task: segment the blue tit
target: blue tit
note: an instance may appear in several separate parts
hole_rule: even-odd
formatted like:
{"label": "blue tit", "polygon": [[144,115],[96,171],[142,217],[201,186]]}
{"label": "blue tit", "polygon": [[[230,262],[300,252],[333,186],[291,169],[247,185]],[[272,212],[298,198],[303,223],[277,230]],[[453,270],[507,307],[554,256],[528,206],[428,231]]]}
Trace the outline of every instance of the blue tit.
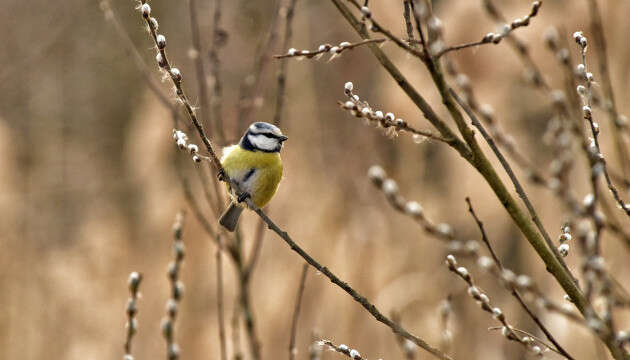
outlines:
{"label": "blue tit", "polygon": [[244,196],[238,199],[228,185],[228,191],[232,198],[229,206],[218,222],[229,231],[234,231],[244,207],[243,201],[245,197],[249,197],[257,208],[262,208],[269,202],[276,192],[283,173],[283,166],[279,152],[287,138],[277,126],[264,122],[256,122],[250,125],[238,144],[224,148],[221,163],[227,176],[237,183]]}

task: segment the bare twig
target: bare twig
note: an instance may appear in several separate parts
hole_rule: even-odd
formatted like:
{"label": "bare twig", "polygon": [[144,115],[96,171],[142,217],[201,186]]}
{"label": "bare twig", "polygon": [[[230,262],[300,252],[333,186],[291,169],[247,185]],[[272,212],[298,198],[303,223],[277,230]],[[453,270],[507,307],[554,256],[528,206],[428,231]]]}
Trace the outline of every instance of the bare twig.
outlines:
{"label": "bare twig", "polygon": [[615,130],[611,132],[617,152],[617,156],[622,169],[624,177],[628,175],[630,163],[629,164],[628,150],[622,136],[624,123],[620,120],[615,101],[614,93],[610,76],[607,54],[607,45],[602,22],[600,11],[596,0],[588,0],[591,18],[591,30],[596,43],[595,47],[598,54],[600,75],[603,85],[604,107],[609,116],[609,122]]}
{"label": "bare twig", "polygon": [[174,259],[169,265],[167,274],[171,285],[171,295],[167,303],[167,315],[162,321],[162,329],[163,335],[166,341],[167,349],[167,360],[175,360],[179,359],[179,348],[175,340],[175,323],[179,309],[179,303],[183,295],[184,288],[183,283],[179,280],[180,272],[185,253],[182,238],[183,226],[185,213],[181,210],[176,216],[173,226],[173,236],[174,240],[173,245]]}
{"label": "bare twig", "polygon": [[505,24],[501,33],[487,33],[481,40],[464,44],[446,47],[435,55],[436,59],[449,52],[487,44],[499,44],[503,38],[507,37],[511,32],[518,28],[527,26],[530,22],[530,19],[536,16],[542,4],[542,1],[534,1],[529,14],[522,18],[517,18],[509,24]]}
{"label": "bare twig", "polygon": [[[285,95],[287,71],[288,66],[287,62],[281,62],[279,66],[280,68],[278,72],[277,79],[276,104],[276,108],[273,122],[278,128],[281,124],[285,99]],[[285,23],[285,31],[282,45],[283,49],[288,47],[292,37],[293,32],[292,29],[295,7],[297,0],[289,0],[289,4],[286,8]]]}
{"label": "bare twig", "polygon": [[258,223],[254,237],[254,244],[248,261],[244,268],[244,277],[248,282],[254,269],[260,256],[261,251],[265,233],[265,223],[260,219]]}
{"label": "bare twig", "polygon": [[253,210],[264,220],[268,227],[284,240],[290,247],[294,251],[304,259],[308,263],[329,279],[336,285],[342,289],[351,296],[354,300],[360,304],[378,321],[389,327],[394,333],[399,334],[440,359],[451,359],[449,356],[434,348],[417,336],[413,335],[380,312],[369,300],[360,294],[349,285],[340,279],[326,267],[322,265],[313,258],[296,243],[291,238],[288,233],[279,228],[262,210],[258,209]]}
{"label": "bare twig", "polygon": [[159,87],[159,86],[153,78],[142,56],[139,52],[137,47],[120,21],[112,9],[109,0],[102,0],[100,3],[100,7],[104,14],[105,19],[111,23],[119,37],[123,40],[128,51],[132,56],[137,66],[149,88],[154,94],[162,105],[168,109],[174,117],[174,121],[176,125],[179,121],[179,115],[176,107],[169,98]]}
{"label": "bare twig", "polygon": [[305,263],[303,266],[298,289],[294,310],[291,323],[291,328],[289,346],[289,359],[294,360],[297,350],[295,346],[297,331],[297,326],[301,305],[302,297],[304,292],[306,280],[308,269],[308,264]]}
{"label": "bare twig", "polygon": [[[542,323],[536,314],[534,314],[524,301],[518,291],[513,285],[508,285],[511,289],[511,294],[516,298],[520,305],[537,325],[545,335],[553,344],[559,353],[568,359],[572,360],[574,359],[555,339],[549,330]],[[484,228],[483,224],[474,211],[470,198],[466,197],[466,201],[468,205],[468,210],[474,219],[480,231],[483,241],[491,254],[493,259],[499,268],[500,271],[505,271],[502,263],[496,254],[491,245]]]}
{"label": "bare twig", "polygon": [[278,34],[278,30],[279,26],[282,8],[281,3],[283,1],[277,0],[273,12],[274,16],[271,21],[270,28],[266,33],[266,37],[260,41],[255,53],[253,67],[251,73],[246,75],[240,86],[239,103],[239,110],[237,116],[237,125],[240,129],[245,128],[257,98],[260,94],[262,81],[262,74],[267,64],[271,57]]}
{"label": "bare twig", "polygon": [[131,354],[132,346],[132,340],[137,330],[137,321],[135,317],[137,313],[137,304],[139,293],[139,288],[143,275],[137,272],[132,272],[129,277],[128,284],[129,285],[130,297],[127,303],[126,312],[128,319],[126,325],[126,339],[124,344],[125,360],[134,360]]}
{"label": "bare twig", "polygon": [[205,71],[204,56],[202,56],[201,40],[200,36],[199,23],[197,17],[196,0],[188,0],[189,4],[189,11],[192,40],[192,57],[195,64],[198,88],[198,93],[200,100],[200,113],[205,125],[211,128],[210,123],[210,108],[208,98],[207,89],[208,89]]}
{"label": "bare twig", "polygon": [[217,306],[218,318],[219,334],[220,348],[221,360],[227,360],[226,337],[225,322],[224,317],[223,294],[223,274],[222,253],[223,247],[222,240],[218,234],[217,239],[218,247],[216,253],[217,281]]}
{"label": "bare twig", "polygon": [[[506,38],[508,42],[514,49],[525,65],[527,66],[530,73],[532,83],[538,88],[549,91],[550,87],[545,80],[537,64],[533,61],[527,44],[518,38],[513,34],[508,34]],[[482,0],[486,11],[497,23],[507,23],[506,18],[501,13],[491,0]]]}
{"label": "bare twig", "polygon": [[596,182],[600,174],[604,175],[607,185],[619,207],[630,217],[630,204],[625,203],[621,198],[618,191],[612,182],[608,171],[606,162],[600,148],[598,136],[600,131],[599,126],[593,119],[591,107],[591,99],[593,76],[588,70],[586,59],[587,43],[586,38],[579,32],[574,34],[574,37],[578,43],[581,49],[583,71],[586,87],[582,86],[578,86],[578,93],[580,93],[584,101],[583,112],[583,116],[590,126],[592,138],[592,143],[588,145],[589,160],[591,165],[591,177],[593,184],[595,201],[597,201],[598,194]]}
{"label": "bare twig", "polygon": [[361,100],[353,91],[354,84],[348,81],[345,85],[345,93],[348,98],[347,102],[338,102],[339,106],[344,109],[349,111],[351,115],[360,119],[362,118],[373,124],[384,129],[388,135],[394,136],[401,132],[408,132],[412,134],[415,142],[421,142],[426,138],[439,141],[450,145],[456,142],[454,139],[448,139],[444,138],[439,135],[427,130],[416,129],[411,126],[401,118],[395,118],[394,114],[390,112],[385,114],[381,110],[374,111],[367,101]]}
{"label": "bare twig", "polygon": [[328,44],[321,45],[317,50],[297,50],[293,48],[287,50],[287,54],[279,55],[274,55],[274,58],[278,59],[293,58],[312,58],[317,57],[317,58],[326,53],[331,53],[333,56],[342,54],[344,51],[354,49],[354,48],[369,44],[377,44],[384,43],[387,39],[369,39],[354,43],[343,42],[336,46]]}
{"label": "bare twig", "polygon": [[210,61],[210,72],[212,77],[213,89],[213,93],[210,101],[214,122],[216,132],[218,136],[219,140],[225,140],[225,135],[223,127],[222,103],[223,101],[222,96],[221,63],[219,57],[219,49],[227,42],[227,32],[220,27],[220,22],[222,14],[222,0],[216,0],[214,6],[213,15],[212,38],[211,47],[208,53]]}
{"label": "bare twig", "polygon": [[[531,351],[535,355],[540,357],[543,355],[543,351],[531,338],[519,336],[512,325],[509,324],[503,312],[500,308],[492,306],[487,295],[478,288],[474,282],[472,277],[467,269],[461,266],[459,268],[457,262],[453,255],[448,255],[446,261],[449,270],[458,276],[468,284],[468,294],[476,301],[483,311],[491,314],[495,320],[501,323],[502,327],[502,334],[506,339],[520,343]],[[552,347],[547,347],[550,351],[559,352]]]}
{"label": "bare twig", "polygon": [[344,344],[339,345],[335,345],[332,341],[328,340],[322,340],[317,343],[321,346],[327,346],[331,350],[342,354],[351,359],[356,360],[367,360],[367,358],[362,357],[359,352],[355,349],[350,348]]}
{"label": "bare twig", "polygon": [[405,0],[403,3],[404,9],[403,18],[404,16],[406,30],[407,34],[407,40],[410,44],[414,44],[416,41],[414,37],[413,26],[412,22],[411,21],[411,16],[410,14],[412,10],[413,4],[411,0]]}

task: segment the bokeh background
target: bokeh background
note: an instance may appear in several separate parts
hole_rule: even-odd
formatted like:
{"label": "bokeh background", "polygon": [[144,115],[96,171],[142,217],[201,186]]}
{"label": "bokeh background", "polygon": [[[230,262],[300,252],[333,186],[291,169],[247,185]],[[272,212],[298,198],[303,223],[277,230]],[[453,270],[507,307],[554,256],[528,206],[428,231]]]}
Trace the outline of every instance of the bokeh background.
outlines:
{"label": "bokeh background", "polygon": [[[133,270],[144,273],[134,354],[139,360],[165,357],[160,327],[170,286],[165,275],[171,256],[171,226],[177,210],[187,209],[177,171],[192,181],[194,193],[211,219],[190,157],[176,148],[171,135],[173,125],[170,112],[155,97],[122,40],[100,10],[98,1],[0,0],[0,26],[3,42],[0,64],[0,359],[110,359],[123,357],[128,274]],[[515,271],[530,274],[551,297],[562,302],[563,294],[509,218],[481,177],[448,147],[429,141],[416,144],[405,134],[393,139],[349,116],[336,102],[344,99],[343,83],[353,81],[357,93],[374,107],[397,114],[418,128],[430,126],[366,48],[357,48],[332,61],[288,60],[288,84],[282,129],[290,138],[284,149],[285,179],[267,211],[297,242],[386,313],[397,310],[405,327],[437,347],[440,341],[439,303],[452,294],[454,311],[448,326],[453,334],[452,356],[459,359],[527,359],[522,347],[487,329],[497,324],[465,295],[465,285],[444,267],[445,245],[428,236],[410,219],[392,210],[381,192],[371,185],[365,173],[372,164],[379,164],[397,181],[404,196],[422,203],[430,219],[451,224],[460,238],[479,238],[463,198],[470,195],[502,259]],[[513,136],[520,149],[546,171],[552,155],[541,139],[550,115],[550,99],[523,81],[523,65],[507,43],[464,51],[451,57],[470,78],[481,102],[492,104],[503,128]],[[297,359],[306,359],[314,330],[323,338],[350,345],[369,358],[400,359],[404,356],[392,333],[323,276],[309,270],[297,335]],[[177,339],[184,359],[219,358],[215,245],[189,212],[183,233],[188,255],[182,273],[186,290],[177,324]],[[265,360],[288,357],[290,321],[303,261],[272,233],[267,231],[251,287],[252,304]],[[274,13],[275,1],[224,1],[222,26],[228,33],[227,45],[221,49],[225,145],[236,141],[245,128],[237,121],[240,88],[251,73],[257,46],[267,36]],[[590,36],[586,1],[545,1],[538,17],[515,34],[530,45],[532,55],[553,87],[562,87],[561,71],[553,54],[544,47],[543,33],[551,24],[564,29],[563,36],[580,29]],[[297,0],[291,47],[315,50],[320,44],[359,40],[331,2]],[[600,1],[619,112],[628,113],[630,53],[628,45],[630,2],[619,0]],[[187,2],[157,1],[150,3],[166,37],[171,60],[184,73],[184,86],[195,104],[199,105],[194,64],[190,57],[191,35]],[[499,27],[485,14],[480,1],[434,0],[435,12],[443,21],[447,44],[476,40]],[[563,318],[538,311],[542,319],[570,352],[580,359],[608,358],[590,333]],[[160,81],[151,44],[133,0],[113,1],[111,6],[145,60],[155,81]],[[448,117],[423,66],[389,42],[382,47],[441,115]],[[490,276],[471,266],[479,281],[515,325],[538,334],[515,300]],[[527,189],[547,229],[556,237],[568,213],[552,194],[528,184]],[[271,59],[265,68],[261,91],[252,101],[255,106],[250,120],[271,121],[275,110],[275,76],[281,61]],[[610,270],[628,288],[628,250],[615,238],[604,236],[604,252]],[[405,35],[401,1],[372,1],[370,7],[378,20],[400,36]],[[236,303],[238,286],[233,263],[224,256],[225,310],[228,327],[228,351],[233,352],[230,320]],[[196,1],[204,58],[211,43],[213,1]],[[510,20],[527,14],[529,1],[507,0],[497,4]],[[258,219],[245,213],[241,226],[246,251],[251,247]],[[612,167],[616,165],[608,121],[601,121],[603,150]],[[588,189],[582,160],[574,172],[577,196],[583,197]],[[579,273],[579,251],[570,252],[568,264]],[[630,324],[627,314],[619,310],[617,325],[622,330]],[[245,359],[250,359],[246,336],[240,335]],[[339,354],[324,352],[324,359],[341,358]],[[169,83],[159,85],[172,98]],[[284,53],[277,42],[270,53]],[[592,51],[588,58],[596,69]]]}

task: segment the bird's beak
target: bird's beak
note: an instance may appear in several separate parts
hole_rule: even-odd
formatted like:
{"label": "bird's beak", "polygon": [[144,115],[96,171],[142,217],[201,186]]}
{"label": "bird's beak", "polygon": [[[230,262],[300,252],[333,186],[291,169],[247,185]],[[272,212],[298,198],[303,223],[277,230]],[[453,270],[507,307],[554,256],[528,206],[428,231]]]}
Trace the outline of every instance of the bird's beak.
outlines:
{"label": "bird's beak", "polygon": [[281,143],[287,140],[288,138],[287,136],[281,135],[279,138],[279,140]]}

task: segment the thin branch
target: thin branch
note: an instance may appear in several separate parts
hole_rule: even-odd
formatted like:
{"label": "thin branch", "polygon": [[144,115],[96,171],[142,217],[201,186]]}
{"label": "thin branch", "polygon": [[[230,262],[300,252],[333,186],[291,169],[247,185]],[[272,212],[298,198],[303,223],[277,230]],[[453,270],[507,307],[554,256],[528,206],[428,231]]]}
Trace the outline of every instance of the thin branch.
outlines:
{"label": "thin branch", "polygon": [[220,348],[221,360],[227,360],[226,334],[225,325],[224,315],[223,294],[223,276],[222,253],[223,247],[222,240],[218,234],[217,239],[218,246],[216,252],[217,281],[217,308],[218,316],[219,336]]}
{"label": "thin branch", "polygon": [[[552,90],[545,80],[539,68],[530,55],[528,45],[513,34],[508,34],[507,39],[508,42],[513,48],[531,72],[533,84],[537,87],[547,91]],[[499,11],[491,0],[482,0],[486,11],[497,23],[507,23],[506,18]]]}
{"label": "thin branch", "polygon": [[162,321],[162,332],[166,342],[167,360],[178,360],[180,351],[175,339],[175,324],[179,309],[179,304],[183,295],[184,285],[179,279],[185,252],[182,240],[182,236],[185,213],[181,211],[177,213],[173,227],[173,251],[174,259],[169,265],[167,272],[171,287],[171,295],[167,302],[167,315]]}
{"label": "thin branch", "polygon": [[167,95],[165,95],[151,75],[151,73],[137,47],[124,27],[116,15],[111,8],[109,0],[102,0],[100,3],[100,7],[104,14],[105,19],[111,23],[119,37],[123,40],[128,52],[130,53],[134,60],[138,69],[149,88],[154,94],[162,105],[168,109],[174,117],[175,125],[180,121],[177,108],[172,102]]}
{"label": "thin branch", "polygon": [[260,219],[257,226],[254,238],[254,243],[249,260],[246,265],[244,269],[244,277],[248,282],[254,269],[260,256],[263,241],[265,232],[265,223]]}
{"label": "thin branch", "polygon": [[219,49],[224,45],[227,40],[227,33],[220,26],[220,22],[222,14],[222,0],[215,0],[215,4],[213,13],[212,40],[211,47],[208,53],[210,64],[210,71],[213,82],[213,92],[210,103],[212,110],[216,133],[217,133],[219,140],[225,140],[225,135],[223,125],[222,104],[223,100],[221,74],[221,63],[219,57]]}
{"label": "thin branch", "polygon": [[382,39],[369,39],[360,41],[355,43],[343,42],[337,46],[333,46],[329,44],[325,44],[320,46],[317,50],[297,50],[292,48],[287,51],[287,54],[279,55],[274,55],[274,58],[278,59],[293,58],[312,58],[321,56],[326,53],[331,53],[335,56],[340,54],[347,50],[350,50],[364,45],[371,44],[379,44],[383,43],[388,40],[380,38]]}
{"label": "thin branch", "polygon": [[[281,62],[279,71],[277,77],[276,107],[273,124],[279,127],[281,124],[285,99],[287,70],[288,65],[287,62]],[[287,48],[291,40],[293,32],[292,29],[295,7],[297,0],[290,0],[289,4],[286,8],[285,25],[285,30],[282,47]]]}
{"label": "thin branch", "polygon": [[578,91],[583,93],[582,97],[584,102],[583,112],[583,116],[590,126],[592,138],[592,144],[586,145],[588,150],[590,165],[591,163],[591,179],[593,184],[595,200],[596,202],[598,195],[596,180],[600,173],[603,173],[606,182],[616,202],[625,213],[630,217],[630,204],[625,203],[621,198],[618,191],[612,182],[607,169],[607,164],[601,150],[598,137],[600,131],[599,126],[593,119],[591,108],[591,100],[593,76],[588,70],[586,59],[587,43],[586,38],[579,32],[574,34],[574,37],[578,43],[581,49],[582,61],[584,68],[584,79],[586,84],[586,88],[582,87],[578,87]]}
{"label": "thin branch", "polygon": [[176,95],[185,107],[188,116],[196,129],[210,156],[211,161],[216,167],[221,168],[220,162],[212,147],[210,140],[205,134],[203,125],[199,121],[195,109],[191,104],[182,87],[182,75],[179,69],[172,67],[168,59],[165,49],[166,45],[166,40],[164,36],[164,42],[158,41],[157,24],[157,20],[151,16],[151,7],[147,4],[147,0],[141,0],[141,13],[149,29],[150,34],[158,50],[157,61],[159,66],[166,71],[174,86]]}
{"label": "thin branch", "polygon": [[133,360],[131,354],[133,337],[137,331],[137,321],[135,317],[137,313],[137,304],[139,296],[139,287],[142,280],[142,274],[137,272],[132,272],[129,277],[128,283],[130,295],[126,308],[127,319],[126,328],[126,339],[124,345],[125,359]]}
{"label": "thin branch", "polygon": [[198,88],[198,93],[200,100],[200,108],[201,118],[207,127],[211,128],[210,123],[210,108],[208,98],[207,78],[205,73],[204,56],[202,56],[201,42],[199,24],[197,17],[196,0],[188,0],[189,4],[189,13],[192,38],[193,58],[195,64]]}
{"label": "thin branch", "polygon": [[414,44],[416,40],[414,39],[413,25],[411,21],[411,17],[410,15],[413,5],[412,1],[410,0],[406,0],[403,2],[404,8],[403,17],[405,21],[405,25],[407,34],[407,39],[409,43],[410,44]]}
{"label": "thin branch", "polygon": [[451,46],[443,49],[434,56],[436,59],[449,52],[487,44],[499,44],[503,38],[507,37],[511,32],[521,27],[529,26],[530,19],[536,16],[542,4],[542,1],[534,1],[529,14],[522,19],[518,18],[510,23],[505,25],[501,33],[488,33],[480,40],[459,45]]}
{"label": "thin branch", "polygon": [[388,135],[394,136],[402,132],[408,132],[412,134],[414,138],[420,137],[420,139],[427,138],[439,141],[451,145],[456,143],[456,139],[448,139],[444,138],[439,135],[427,130],[416,129],[400,118],[396,119],[392,112],[384,114],[382,111],[374,111],[366,100],[361,100],[353,91],[353,83],[346,83],[345,93],[348,98],[348,102],[338,102],[338,105],[342,108],[349,111],[351,115],[360,119],[362,118],[379,127],[382,127]]}
{"label": "thin branch", "polygon": [[322,265],[305,251],[296,243],[292,240],[288,233],[279,228],[262,210],[258,209],[253,209],[264,221],[268,225],[269,229],[275,232],[278,236],[284,240],[287,245],[308,263],[325,276],[332,282],[343,290],[362,306],[378,321],[389,327],[394,333],[399,334],[440,359],[452,359],[449,356],[434,348],[417,336],[413,335],[380,312],[370,301],[352,288],[348,283],[344,282],[340,279],[326,267]]}
{"label": "thin branch", "polygon": [[603,84],[604,100],[605,108],[609,116],[609,121],[615,130],[612,134],[618,157],[624,176],[628,175],[630,165],[628,155],[628,150],[622,136],[623,125],[619,120],[619,115],[617,111],[612,83],[610,76],[607,54],[607,45],[603,27],[602,20],[598,5],[596,0],[588,0],[591,18],[591,30],[596,42],[597,55],[599,60],[599,65],[600,75]]}
{"label": "thin branch", "polygon": [[[559,353],[568,359],[573,360],[575,359],[558,343],[550,332],[541,321],[536,314],[534,314],[524,301],[517,290],[513,285],[510,285],[511,293],[516,299],[529,316],[537,325],[545,335],[549,341],[551,341]],[[492,247],[485,231],[483,224],[474,211],[470,198],[466,197],[466,201],[468,205],[468,210],[474,219],[480,231],[483,241],[491,254],[493,259],[499,268],[500,272],[504,270],[503,265]]]}
{"label": "thin branch", "polygon": [[308,269],[308,264],[305,263],[303,266],[299,285],[293,314],[291,324],[291,328],[289,346],[289,360],[294,360],[297,350],[295,346],[297,330],[297,326],[301,305],[302,297],[304,292],[306,280]]}
{"label": "thin branch", "polygon": [[[502,334],[507,340],[518,342],[533,352],[536,356],[542,356],[542,349],[527,337],[520,337],[515,330],[515,327],[508,322],[502,310],[498,307],[493,307],[489,299],[488,295],[481,290],[477,286],[468,270],[462,266],[458,267],[456,259],[453,255],[447,255],[446,264],[449,270],[466,282],[468,286],[468,293],[478,304],[482,310],[492,315],[495,320],[501,323],[502,327]],[[558,353],[558,351],[552,347],[547,347],[547,349]]]}
{"label": "thin branch", "polygon": [[259,95],[260,89],[262,82],[262,75],[265,67],[271,57],[278,34],[279,20],[281,16],[281,12],[282,8],[281,4],[282,0],[276,0],[276,5],[273,12],[274,16],[271,22],[266,38],[258,44],[254,58],[253,68],[251,73],[246,75],[240,87],[239,104],[239,110],[237,116],[237,123],[238,128],[245,128],[248,123],[251,112],[254,107],[255,100]]}
{"label": "thin branch", "polygon": [[351,349],[344,344],[339,345],[335,345],[332,341],[328,340],[320,340],[317,345],[323,346],[327,346],[331,350],[344,355],[349,358],[353,360],[367,360],[367,358],[362,357],[359,352],[355,349]]}

